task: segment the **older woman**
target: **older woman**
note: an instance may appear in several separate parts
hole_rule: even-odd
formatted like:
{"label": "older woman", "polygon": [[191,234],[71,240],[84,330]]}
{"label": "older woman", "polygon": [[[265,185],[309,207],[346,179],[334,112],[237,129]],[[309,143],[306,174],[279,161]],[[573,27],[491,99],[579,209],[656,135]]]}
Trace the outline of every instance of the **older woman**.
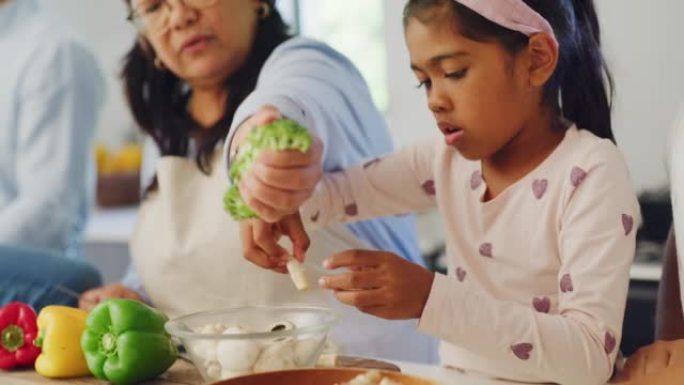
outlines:
{"label": "older woman", "polygon": [[642,348],[629,359],[621,376],[626,385],[672,385],[681,384],[684,380],[684,317],[682,301],[684,297],[684,229],[684,108],[669,141],[671,147],[669,157],[671,192],[673,207],[674,226],[667,240],[662,277],[660,281],[656,336],[658,342]]}
{"label": "older woman", "polygon": [[[132,20],[139,29],[140,37],[126,59],[123,78],[132,111],[140,126],[156,142],[160,155],[154,180],[147,190],[131,246],[132,258],[146,294],[154,305],[174,316],[199,310],[242,305],[290,303],[324,304],[338,309],[344,316],[332,339],[348,353],[427,362],[436,360],[434,341],[418,335],[410,322],[383,323],[339,306],[334,299],[318,288],[299,293],[287,276],[263,270],[245,261],[240,240],[240,225],[229,218],[222,210],[222,195],[227,186],[226,171],[221,147],[228,133],[239,132],[281,116],[297,120],[321,140],[306,154],[283,154],[293,162],[309,163],[320,157],[323,170],[332,170],[391,151],[391,141],[381,116],[373,105],[362,77],[348,59],[320,42],[291,36],[271,0],[128,0]],[[308,260],[319,261],[335,252],[360,246],[391,250],[419,262],[413,219],[403,216],[325,229],[312,235]],[[116,284],[85,293],[81,303],[86,306],[110,296],[140,298],[143,293],[123,284]],[[310,184],[299,179],[278,187],[307,193]]]}

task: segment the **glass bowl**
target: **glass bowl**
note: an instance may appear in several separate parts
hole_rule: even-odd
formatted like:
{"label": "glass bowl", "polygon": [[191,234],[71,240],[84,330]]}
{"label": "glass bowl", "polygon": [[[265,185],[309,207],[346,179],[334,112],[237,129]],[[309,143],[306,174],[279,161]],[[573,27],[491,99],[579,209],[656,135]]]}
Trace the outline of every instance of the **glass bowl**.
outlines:
{"label": "glass bowl", "polygon": [[246,374],[314,367],[325,345],[329,331],[338,318],[332,310],[323,307],[307,306],[252,306],[202,312],[187,315],[167,322],[165,330],[181,341],[190,359],[207,383],[242,376]]}

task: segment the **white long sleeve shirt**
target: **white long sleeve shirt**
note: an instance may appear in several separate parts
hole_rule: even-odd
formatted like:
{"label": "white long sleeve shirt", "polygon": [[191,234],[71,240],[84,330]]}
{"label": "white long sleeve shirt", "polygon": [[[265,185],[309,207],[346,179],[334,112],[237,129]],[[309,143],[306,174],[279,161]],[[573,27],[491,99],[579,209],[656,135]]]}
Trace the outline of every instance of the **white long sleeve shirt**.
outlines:
{"label": "white long sleeve shirt", "polygon": [[490,201],[482,201],[487,188],[479,163],[466,160],[455,149],[445,146],[442,139],[413,146],[381,159],[326,176],[313,197],[301,211],[310,226],[396,214],[437,206],[443,219],[447,240],[448,274],[436,276],[419,324],[419,330],[442,339],[440,355],[444,365],[503,379],[525,382],[550,382],[568,385],[603,385],[611,376],[620,340],[629,280],[629,271],[635,252],[635,234],[640,217],[638,204],[621,154],[610,141],[600,139],[587,131],[572,127],[552,154],[534,170]]}

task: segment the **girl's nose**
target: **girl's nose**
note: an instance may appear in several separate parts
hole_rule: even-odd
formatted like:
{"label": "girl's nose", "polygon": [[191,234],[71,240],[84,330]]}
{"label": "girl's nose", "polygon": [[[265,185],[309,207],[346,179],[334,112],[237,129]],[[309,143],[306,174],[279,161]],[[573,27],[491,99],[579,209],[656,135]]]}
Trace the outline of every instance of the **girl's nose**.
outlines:
{"label": "girl's nose", "polygon": [[428,106],[430,110],[434,113],[442,112],[447,111],[453,107],[452,103],[449,97],[438,89],[434,88],[428,92]]}

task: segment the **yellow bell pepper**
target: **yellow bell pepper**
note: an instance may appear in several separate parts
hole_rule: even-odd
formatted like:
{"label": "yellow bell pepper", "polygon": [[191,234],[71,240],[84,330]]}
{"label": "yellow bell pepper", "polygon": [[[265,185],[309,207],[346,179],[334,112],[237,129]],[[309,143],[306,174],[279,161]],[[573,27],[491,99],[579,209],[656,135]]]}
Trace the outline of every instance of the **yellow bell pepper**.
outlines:
{"label": "yellow bell pepper", "polygon": [[80,309],[62,306],[49,306],[42,309],[37,320],[39,335],[36,341],[36,345],[42,347],[42,353],[37,359],[35,366],[36,372],[45,377],[52,378],[65,378],[86,376],[91,374],[80,345],[81,335],[85,329],[88,313]]}

